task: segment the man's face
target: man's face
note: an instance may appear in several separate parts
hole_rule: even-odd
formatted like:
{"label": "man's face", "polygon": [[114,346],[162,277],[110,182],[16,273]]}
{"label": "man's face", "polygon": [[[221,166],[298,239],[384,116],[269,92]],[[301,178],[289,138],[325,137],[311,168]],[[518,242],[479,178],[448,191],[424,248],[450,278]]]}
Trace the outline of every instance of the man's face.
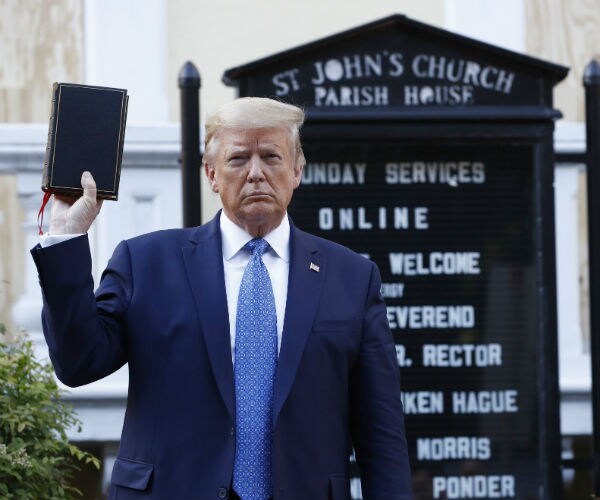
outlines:
{"label": "man's face", "polygon": [[225,214],[233,221],[254,237],[263,236],[279,225],[291,200],[292,193],[300,184],[302,168],[296,164],[296,156],[292,152],[288,129],[286,128],[230,129],[222,132],[217,138],[216,151],[212,165],[205,164],[205,171],[214,192],[219,193]]}

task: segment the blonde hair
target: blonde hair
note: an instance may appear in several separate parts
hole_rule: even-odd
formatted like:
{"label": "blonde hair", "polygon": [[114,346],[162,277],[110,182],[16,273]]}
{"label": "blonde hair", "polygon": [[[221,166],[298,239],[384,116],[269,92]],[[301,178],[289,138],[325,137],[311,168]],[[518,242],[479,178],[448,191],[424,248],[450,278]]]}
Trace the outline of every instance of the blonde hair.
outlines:
{"label": "blonde hair", "polygon": [[300,141],[300,135],[299,131],[304,121],[304,113],[301,108],[272,99],[259,97],[244,97],[239,98],[220,107],[209,116],[205,123],[205,142],[203,162],[211,164],[214,158],[219,135],[223,130],[232,129],[250,129],[283,127],[289,130],[292,153],[296,160],[296,166],[304,167],[305,161]]}

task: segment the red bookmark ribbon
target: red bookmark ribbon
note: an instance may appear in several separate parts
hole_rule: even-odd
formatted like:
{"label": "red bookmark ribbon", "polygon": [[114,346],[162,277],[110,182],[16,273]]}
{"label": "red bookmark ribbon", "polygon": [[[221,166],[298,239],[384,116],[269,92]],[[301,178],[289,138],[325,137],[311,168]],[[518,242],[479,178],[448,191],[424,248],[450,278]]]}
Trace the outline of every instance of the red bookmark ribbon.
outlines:
{"label": "red bookmark ribbon", "polygon": [[43,199],[42,204],[38,213],[37,221],[38,220],[39,235],[43,235],[43,230],[42,228],[44,213],[45,208],[52,195],[53,194],[49,191],[45,191]]}

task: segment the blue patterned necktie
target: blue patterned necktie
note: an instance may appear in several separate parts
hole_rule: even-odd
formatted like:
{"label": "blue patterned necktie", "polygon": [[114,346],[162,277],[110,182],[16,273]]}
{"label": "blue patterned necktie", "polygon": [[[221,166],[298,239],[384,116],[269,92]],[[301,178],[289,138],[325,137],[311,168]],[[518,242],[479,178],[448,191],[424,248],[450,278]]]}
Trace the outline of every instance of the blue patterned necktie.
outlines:
{"label": "blue patterned necktie", "polygon": [[269,246],[265,240],[260,238],[249,241],[244,248],[253,253],[244,273],[239,292],[236,323],[235,360],[236,426],[236,450],[233,480],[233,487],[242,500],[265,500],[272,497],[271,462],[273,396],[274,381],[277,358],[277,319],[273,291],[268,272],[262,260],[262,256]]}

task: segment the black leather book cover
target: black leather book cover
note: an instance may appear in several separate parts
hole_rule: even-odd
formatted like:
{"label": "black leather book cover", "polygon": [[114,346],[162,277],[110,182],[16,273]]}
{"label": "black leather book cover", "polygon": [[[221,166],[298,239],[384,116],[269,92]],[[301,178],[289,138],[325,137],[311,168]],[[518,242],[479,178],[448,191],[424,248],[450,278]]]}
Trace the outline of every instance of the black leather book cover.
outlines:
{"label": "black leather book cover", "polygon": [[122,89],[56,82],[53,87],[52,107],[42,182],[42,190],[58,194],[78,196],[82,195],[81,176],[86,169],[91,172],[96,182],[99,198],[117,200],[118,193],[128,100],[127,90]]}

